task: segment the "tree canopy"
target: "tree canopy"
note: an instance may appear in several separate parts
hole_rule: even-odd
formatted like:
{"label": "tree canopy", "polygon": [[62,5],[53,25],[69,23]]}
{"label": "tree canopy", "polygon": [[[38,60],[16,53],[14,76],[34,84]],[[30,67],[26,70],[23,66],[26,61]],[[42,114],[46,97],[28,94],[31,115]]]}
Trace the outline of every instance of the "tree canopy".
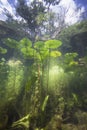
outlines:
{"label": "tree canopy", "polygon": [[[41,1],[37,0],[33,0],[32,2],[28,2],[25,0],[17,0],[17,3],[15,7],[16,11],[16,14],[15,15],[21,19],[20,22],[18,22],[18,24],[20,23],[21,24],[23,29],[25,29],[26,32],[29,33],[30,37],[34,40],[38,33],[40,35],[42,30],[44,30],[41,28],[44,28],[45,30],[48,29],[43,27],[45,26],[49,23],[46,24],[45,22],[46,22],[51,19],[46,16],[50,14],[46,14],[49,12],[50,12],[50,7],[51,5],[54,6],[58,4],[60,4],[58,3],[62,0],[45,0]],[[11,22],[10,23],[15,21],[9,13],[7,10],[6,14],[8,18],[7,22]],[[15,22],[16,23],[17,25],[17,22]]]}

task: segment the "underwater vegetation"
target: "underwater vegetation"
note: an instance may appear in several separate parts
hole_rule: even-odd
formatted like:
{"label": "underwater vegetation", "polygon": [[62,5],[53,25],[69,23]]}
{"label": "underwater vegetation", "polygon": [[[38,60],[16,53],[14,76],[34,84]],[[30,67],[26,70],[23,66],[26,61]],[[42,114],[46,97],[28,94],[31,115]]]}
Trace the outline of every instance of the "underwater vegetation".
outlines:
{"label": "underwater vegetation", "polygon": [[[67,53],[63,54],[60,50],[61,45],[62,47],[62,42],[58,40],[38,41],[33,43],[29,38],[24,38],[19,41],[9,38],[4,39],[4,44],[9,48],[13,49],[13,56],[9,59],[5,59],[4,56],[6,53],[9,53],[7,49],[0,47],[0,52],[3,56],[0,60],[0,130],[71,130],[73,126],[77,130],[87,129],[87,124],[86,126],[87,118],[87,93],[86,95],[87,87],[87,82],[86,78],[87,74],[87,56],[85,56],[80,58],[77,52]],[[80,126],[82,122],[82,127]]]}

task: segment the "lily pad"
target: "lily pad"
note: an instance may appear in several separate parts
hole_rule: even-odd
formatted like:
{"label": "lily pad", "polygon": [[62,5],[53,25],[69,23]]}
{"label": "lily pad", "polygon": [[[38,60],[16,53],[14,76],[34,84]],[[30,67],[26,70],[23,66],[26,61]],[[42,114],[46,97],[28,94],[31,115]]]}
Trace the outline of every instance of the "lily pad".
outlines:
{"label": "lily pad", "polygon": [[69,64],[69,66],[74,66],[78,65],[78,62],[74,61],[71,61]]}
{"label": "lily pad", "polygon": [[50,56],[53,57],[57,57],[61,56],[61,52],[57,51],[52,51],[51,53],[50,51]]}
{"label": "lily pad", "polygon": [[40,53],[40,55],[42,59],[43,60],[49,56],[49,50],[41,50]]}
{"label": "lily pad", "polygon": [[36,50],[35,50],[32,48],[27,47],[26,49],[25,47],[21,49],[21,51],[24,55],[25,56],[34,57],[35,54],[36,56]]}
{"label": "lily pad", "polygon": [[27,38],[22,38],[24,39],[20,40],[20,46],[23,47],[32,47],[32,42]]}
{"label": "lily pad", "polygon": [[64,55],[65,63],[68,63],[68,65],[71,61],[72,63],[70,64],[72,64],[74,60],[78,55],[78,54],[74,52],[75,53],[67,53]]}
{"label": "lily pad", "polygon": [[58,40],[49,40],[45,42],[46,47],[49,48],[53,48],[53,49],[57,48],[62,45],[62,42]]}
{"label": "lily pad", "polygon": [[78,53],[74,52],[75,53],[67,53],[66,52],[65,57],[70,57],[74,58],[78,56]]}
{"label": "lily pad", "polygon": [[37,52],[35,56],[36,59],[40,61],[41,61],[41,55]]}
{"label": "lily pad", "polygon": [[42,49],[46,46],[45,45],[43,41],[39,41],[35,43],[34,44],[34,48],[38,49]]}

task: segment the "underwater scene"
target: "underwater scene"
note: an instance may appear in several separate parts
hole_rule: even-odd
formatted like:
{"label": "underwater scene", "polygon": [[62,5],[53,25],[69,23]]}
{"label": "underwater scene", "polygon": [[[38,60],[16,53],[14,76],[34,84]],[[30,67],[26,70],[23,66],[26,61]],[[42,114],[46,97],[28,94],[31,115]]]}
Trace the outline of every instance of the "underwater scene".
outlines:
{"label": "underwater scene", "polygon": [[1,0],[0,3],[0,130],[87,130],[87,4],[86,0],[81,1],[77,0],[68,0],[68,4],[65,0],[4,0],[6,1]]}

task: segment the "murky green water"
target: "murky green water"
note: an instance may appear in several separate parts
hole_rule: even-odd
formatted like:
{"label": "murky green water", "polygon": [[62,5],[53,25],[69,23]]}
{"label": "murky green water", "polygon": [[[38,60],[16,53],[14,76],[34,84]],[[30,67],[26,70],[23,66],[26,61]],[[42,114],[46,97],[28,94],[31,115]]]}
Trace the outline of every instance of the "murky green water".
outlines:
{"label": "murky green water", "polygon": [[[50,130],[71,129],[80,129],[87,128],[86,124],[87,120],[87,115],[86,111],[87,107],[86,93],[87,89],[87,82],[86,77],[87,73],[86,56],[79,58],[78,54],[74,52],[67,53],[63,54],[62,51],[58,51],[60,44],[60,40],[49,40],[43,43],[42,47],[42,42],[38,42],[34,43],[34,47],[32,47],[32,42],[28,39],[24,38],[18,42],[10,38],[6,40],[7,45],[13,49],[14,53],[11,58],[5,58],[7,53],[9,53],[8,49],[6,48],[7,51],[3,54],[4,48],[0,48],[2,49],[1,53],[0,66],[0,122],[0,129],[5,130],[9,129],[22,130],[20,129],[27,130],[25,129],[33,130],[37,130],[41,129],[46,130],[52,129]],[[80,61],[82,63],[79,63],[79,59]],[[26,47],[25,45],[26,42]]]}

